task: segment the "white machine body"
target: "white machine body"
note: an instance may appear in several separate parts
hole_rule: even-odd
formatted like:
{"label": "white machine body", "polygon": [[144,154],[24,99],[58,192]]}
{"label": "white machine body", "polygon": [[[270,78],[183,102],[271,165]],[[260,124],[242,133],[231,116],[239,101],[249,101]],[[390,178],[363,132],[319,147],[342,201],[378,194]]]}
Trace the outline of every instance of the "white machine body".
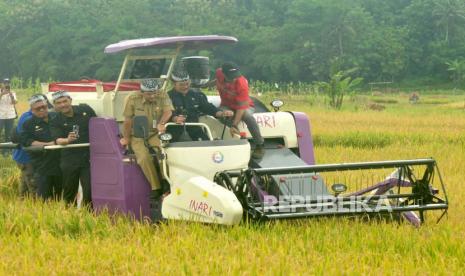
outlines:
{"label": "white machine body", "polygon": [[246,169],[250,158],[250,145],[244,140],[229,141],[220,141],[186,142],[176,143],[166,148],[167,162],[169,169],[169,179],[171,183],[171,193],[163,200],[162,213],[164,218],[172,219],[193,220],[209,223],[214,223],[228,225],[238,224],[242,220],[243,208],[234,193],[213,182],[214,175],[218,172],[225,170]]}

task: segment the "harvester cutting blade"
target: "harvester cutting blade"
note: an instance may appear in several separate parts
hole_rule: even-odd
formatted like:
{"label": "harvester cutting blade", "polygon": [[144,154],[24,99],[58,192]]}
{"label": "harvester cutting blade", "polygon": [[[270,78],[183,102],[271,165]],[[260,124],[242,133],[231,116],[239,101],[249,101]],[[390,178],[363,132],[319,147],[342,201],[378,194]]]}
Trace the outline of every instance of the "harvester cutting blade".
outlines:
{"label": "harvester cutting blade", "polygon": [[[289,154],[289,150],[281,149],[267,150],[266,157],[255,165],[259,168],[252,168],[232,177],[237,179],[234,191],[248,214],[257,219],[267,219],[366,214],[371,215],[392,215],[386,217],[397,217],[401,215],[407,218],[413,225],[419,220],[412,222],[408,218],[419,218],[422,222],[424,218],[423,212],[431,210],[448,210],[447,196],[436,163],[433,159],[428,159],[351,163],[320,165],[302,165],[303,161],[296,160]],[[330,193],[328,188],[334,185],[347,187],[347,191]],[[442,197],[437,194],[437,190],[432,188],[436,183],[441,189]],[[281,162],[273,156],[283,153]],[[282,164],[288,164],[288,166],[277,166],[278,162]],[[222,175],[228,175],[224,171]]]}

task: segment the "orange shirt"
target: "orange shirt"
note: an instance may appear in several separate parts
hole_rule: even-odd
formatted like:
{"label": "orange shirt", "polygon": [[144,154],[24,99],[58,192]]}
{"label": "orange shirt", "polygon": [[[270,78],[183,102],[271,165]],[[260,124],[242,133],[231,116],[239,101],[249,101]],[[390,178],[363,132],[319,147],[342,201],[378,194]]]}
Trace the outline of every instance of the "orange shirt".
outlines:
{"label": "orange shirt", "polygon": [[248,83],[247,79],[243,76],[237,77],[231,82],[226,82],[225,77],[220,67],[216,72],[216,84],[221,100],[221,106],[225,106],[233,110],[238,110],[247,109],[254,106],[253,102],[249,96],[248,89]]}

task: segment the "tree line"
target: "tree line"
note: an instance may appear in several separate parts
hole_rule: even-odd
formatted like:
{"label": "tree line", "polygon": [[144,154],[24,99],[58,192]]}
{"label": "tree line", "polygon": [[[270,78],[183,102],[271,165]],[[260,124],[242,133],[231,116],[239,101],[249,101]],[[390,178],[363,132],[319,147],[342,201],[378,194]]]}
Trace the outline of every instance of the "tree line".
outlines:
{"label": "tree line", "polygon": [[115,80],[123,55],[105,55],[102,50],[106,45],[125,39],[178,35],[218,34],[236,36],[240,43],[230,47],[219,47],[213,50],[212,66],[217,66],[223,60],[231,60],[241,65],[245,74],[252,79],[270,82],[308,82],[328,80],[332,71],[349,70],[367,82],[384,81],[406,82],[415,80],[437,83],[462,80],[465,73],[465,0],[216,0],[2,0],[0,4],[0,76],[19,76],[23,78],[74,80],[82,76],[89,76],[105,80]]}

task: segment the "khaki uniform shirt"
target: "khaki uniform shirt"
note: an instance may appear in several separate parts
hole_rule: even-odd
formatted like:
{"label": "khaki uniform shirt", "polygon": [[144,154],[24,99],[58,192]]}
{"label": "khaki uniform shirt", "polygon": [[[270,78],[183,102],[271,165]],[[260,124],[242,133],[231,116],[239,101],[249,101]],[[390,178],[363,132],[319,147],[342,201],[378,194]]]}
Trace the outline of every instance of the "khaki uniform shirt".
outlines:
{"label": "khaki uniform shirt", "polygon": [[123,111],[123,115],[127,118],[132,118],[135,116],[146,116],[148,120],[150,130],[149,135],[157,133],[156,127],[160,120],[164,111],[174,110],[171,100],[167,93],[163,92],[156,96],[153,102],[146,101],[141,92],[135,92],[135,93],[128,95],[125,101],[125,106]]}

